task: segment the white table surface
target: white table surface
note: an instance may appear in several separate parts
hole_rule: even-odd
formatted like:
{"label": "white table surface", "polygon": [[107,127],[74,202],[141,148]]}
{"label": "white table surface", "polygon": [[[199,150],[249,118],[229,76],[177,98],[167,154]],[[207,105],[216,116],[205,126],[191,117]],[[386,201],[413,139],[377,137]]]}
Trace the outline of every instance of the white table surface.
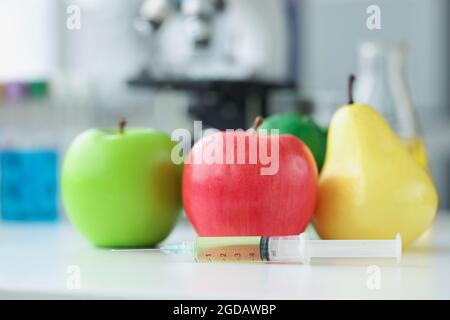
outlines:
{"label": "white table surface", "polygon": [[[0,298],[111,298],[178,299],[323,299],[335,298],[346,299],[381,299],[404,299],[425,298],[450,299],[450,214],[446,212],[438,215],[432,228],[409,249],[405,252],[400,266],[389,260],[333,261],[318,261],[311,265],[239,264],[211,264],[190,262],[180,258],[152,252],[116,252],[94,248],[86,241],[66,222],[54,224],[0,224]],[[175,241],[193,238],[194,232],[183,219],[167,241]],[[367,285],[368,278],[372,276],[370,265],[379,266],[381,287],[377,289]],[[69,285],[71,265],[80,270],[80,289],[73,289]]]}

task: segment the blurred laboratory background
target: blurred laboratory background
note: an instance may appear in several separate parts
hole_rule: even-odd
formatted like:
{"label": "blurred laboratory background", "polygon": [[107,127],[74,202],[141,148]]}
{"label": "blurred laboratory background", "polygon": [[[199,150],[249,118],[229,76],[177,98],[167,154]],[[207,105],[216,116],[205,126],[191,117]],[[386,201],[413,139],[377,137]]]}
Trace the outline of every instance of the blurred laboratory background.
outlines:
{"label": "blurred laboratory background", "polygon": [[[450,2],[445,0],[113,0],[0,0],[0,195],[2,219],[12,221],[56,220],[64,216],[59,199],[58,172],[64,152],[73,138],[84,129],[92,127],[115,128],[118,118],[125,115],[130,126],[150,126],[169,132],[177,128],[193,129],[193,119],[201,119],[205,127],[223,128],[247,128],[256,114],[267,115],[278,112],[296,112],[309,115],[326,127],[335,109],[347,102],[346,79],[352,71],[357,75],[356,100],[377,106],[401,137],[410,140],[413,149],[415,138],[424,139],[428,166],[440,193],[440,208],[450,209]],[[380,25],[372,29],[367,23],[370,16],[379,13]]]}

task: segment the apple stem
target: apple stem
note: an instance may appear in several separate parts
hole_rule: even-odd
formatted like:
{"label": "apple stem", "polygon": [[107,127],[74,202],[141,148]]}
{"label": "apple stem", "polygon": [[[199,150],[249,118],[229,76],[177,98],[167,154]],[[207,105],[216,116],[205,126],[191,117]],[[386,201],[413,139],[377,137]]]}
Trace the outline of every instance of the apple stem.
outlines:
{"label": "apple stem", "polygon": [[125,125],[126,127],[127,122],[125,118],[126,117],[121,117],[118,124],[119,128],[119,133],[122,134],[124,133]]}
{"label": "apple stem", "polygon": [[261,116],[257,116],[255,119],[251,128],[256,131],[262,124],[264,122],[264,118]]}
{"label": "apple stem", "polygon": [[349,101],[348,99],[348,104],[354,104],[353,95],[353,86],[355,79],[356,79],[354,74],[350,74],[350,75],[348,79],[348,95]]}

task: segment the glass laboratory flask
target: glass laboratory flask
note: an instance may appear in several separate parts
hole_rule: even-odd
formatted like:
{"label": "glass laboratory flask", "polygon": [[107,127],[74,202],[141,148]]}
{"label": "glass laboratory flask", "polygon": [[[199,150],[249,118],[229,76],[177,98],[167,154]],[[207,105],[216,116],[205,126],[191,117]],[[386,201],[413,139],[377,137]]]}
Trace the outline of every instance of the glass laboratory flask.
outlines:
{"label": "glass laboratory flask", "polygon": [[358,54],[359,58],[358,74],[355,85],[355,101],[368,104],[372,106],[380,112],[418,163],[427,170],[427,159],[421,126],[407,86],[405,71],[406,67],[407,47],[403,44],[393,44],[366,42],[359,46]]}

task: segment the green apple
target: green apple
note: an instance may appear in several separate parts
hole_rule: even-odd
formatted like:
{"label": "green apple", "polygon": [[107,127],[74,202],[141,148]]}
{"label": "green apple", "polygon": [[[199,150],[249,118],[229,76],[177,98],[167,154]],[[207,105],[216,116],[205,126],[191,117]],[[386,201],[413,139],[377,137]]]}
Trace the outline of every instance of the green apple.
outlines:
{"label": "green apple", "polygon": [[263,123],[259,128],[268,130],[273,129],[279,129],[280,134],[291,134],[301,139],[309,148],[314,156],[319,171],[322,167],[325,159],[327,134],[326,130],[317,125],[311,118],[297,114],[291,113],[285,113],[283,114],[277,114],[267,117]]}
{"label": "green apple", "polygon": [[75,227],[93,244],[100,247],[135,247],[152,246],[162,241],[170,232],[175,224],[181,208],[181,193],[180,189],[182,168],[171,162],[171,153],[174,143],[167,134],[153,129],[141,128],[124,129],[124,121],[118,130],[108,130],[90,129],[80,134],[74,141],[66,153],[62,169],[61,183],[63,202],[69,218]]}

